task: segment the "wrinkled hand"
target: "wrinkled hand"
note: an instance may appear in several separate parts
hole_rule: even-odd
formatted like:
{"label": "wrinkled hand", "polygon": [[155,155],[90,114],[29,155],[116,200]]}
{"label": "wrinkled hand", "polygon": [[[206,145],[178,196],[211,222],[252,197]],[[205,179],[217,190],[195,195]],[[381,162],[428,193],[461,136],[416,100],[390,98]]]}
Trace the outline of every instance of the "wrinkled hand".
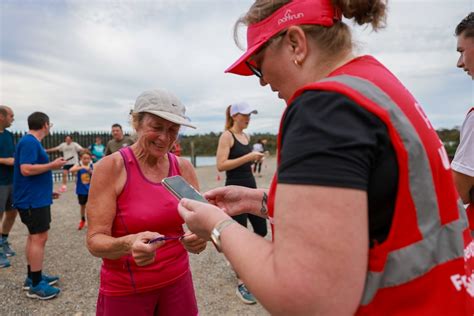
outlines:
{"label": "wrinkled hand", "polygon": [[154,238],[160,237],[161,235],[157,233],[146,231],[148,232],[143,232],[136,235],[136,238],[132,245],[131,252],[136,264],[139,266],[143,266],[148,265],[154,262],[156,253],[156,249],[160,247],[164,244],[164,241],[160,241],[152,243],[153,244],[148,244],[148,241]]}
{"label": "wrinkled hand", "polygon": [[209,240],[211,231],[217,223],[224,219],[230,218],[223,211],[216,206],[188,199],[182,199],[178,205],[178,211],[190,230],[202,239]]}
{"label": "wrinkled hand", "polygon": [[188,235],[185,235],[181,240],[181,242],[185,249],[189,252],[193,253],[198,254],[204,250],[205,250],[206,246],[207,246],[207,242],[205,239],[199,238],[196,234],[192,233]]}
{"label": "wrinkled hand", "polygon": [[250,199],[246,197],[254,190],[252,189],[239,186],[226,186],[211,190],[205,193],[204,196],[210,203],[215,205],[225,211],[228,215],[232,216],[239,215],[243,213],[247,213],[252,207],[249,202]]}

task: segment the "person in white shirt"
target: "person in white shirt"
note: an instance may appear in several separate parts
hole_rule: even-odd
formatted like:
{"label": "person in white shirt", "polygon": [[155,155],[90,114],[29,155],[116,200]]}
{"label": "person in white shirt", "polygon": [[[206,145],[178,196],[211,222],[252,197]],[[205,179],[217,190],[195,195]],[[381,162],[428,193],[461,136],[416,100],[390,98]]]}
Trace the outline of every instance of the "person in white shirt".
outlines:
{"label": "person in white shirt", "polygon": [[[474,106],[469,111],[462,125],[460,133],[460,142],[451,165],[453,173],[455,184],[461,198],[465,204],[469,204],[467,211],[471,230],[474,230],[474,150]],[[457,68],[461,68],[474,80],[474,13],[473,11],[456,26],[455,33],[457,37],[457,50],[460,54],[457,64]]]}
{"label": "person in white shirt", "polygon": [[63,172],[62,185],[59,192],[65,192],[67,189],[67,178],[70,170],[73,166],[79,162],[79,157],[78,153],[85,150],[82,146],[77,143],[73,141],[71,136],[67,135],[64,142],[57,146],[46,150],[48,153],[56,151],[62,151],[63,157],[67,162],[63,167]]}
{"label": "person in white shirt", "polygon": [[[253,173],[257,175],[259,177],[261,177],[261,169],[264,158],[263,156],[260,160],[254,162],[253,167]],[[262,139],[258,139],[258,141],[254,144],[253,145],[252,151],[257,152],[264,153],[265,151],[264,144]]]}

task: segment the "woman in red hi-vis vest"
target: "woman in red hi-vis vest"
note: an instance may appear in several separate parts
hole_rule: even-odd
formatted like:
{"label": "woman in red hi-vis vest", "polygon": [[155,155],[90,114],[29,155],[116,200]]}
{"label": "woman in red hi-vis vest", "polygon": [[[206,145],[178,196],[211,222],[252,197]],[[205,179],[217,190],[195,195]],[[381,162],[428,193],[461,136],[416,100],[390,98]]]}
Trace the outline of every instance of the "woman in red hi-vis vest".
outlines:
{"label": "woman in red hi-vis vest", "polygon": [[[473,246],[463,207],[454,187],[448,158],[443,146],[421,107],[395,76],[372,56],[354,56],[350,31],[341,16],[352,19],[358,24],[370,24],[376,30],[385,20],[386,0],[294,0],[258,0],[238,22],[247,25],[247,52],[226,71],[242,75],[256,75],[263,86],[267,85],[288,103],[281,119],[278,141],[278,169],[269,191],[226,187],[206,192],[205,197],[215,206],[183,199],[178,208],[188,227],[202,238],[211,238],[218,250],[222,251],[258,301],[273,315],[473,315],[474,284],[472,277]],[[265,240],[233,223],[228,217],[244,210],[270,217],[273,230],[273,241]]]}

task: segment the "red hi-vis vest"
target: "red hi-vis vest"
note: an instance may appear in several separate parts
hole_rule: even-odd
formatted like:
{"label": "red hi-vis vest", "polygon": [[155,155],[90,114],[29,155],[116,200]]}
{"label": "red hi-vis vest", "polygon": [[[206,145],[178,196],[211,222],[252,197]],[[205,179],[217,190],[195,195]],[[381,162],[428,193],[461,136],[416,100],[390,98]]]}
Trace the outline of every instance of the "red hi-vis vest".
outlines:
{"label": "red hi-vis vest", "polygon": [[[395,209],[390,231],[386,241],[370,249],[365,286],[357,315],[474,315],[474,244],[468,228],[466,215],[453,183],[448,157],[443,146],[431,124],[413,97],[391,72],[371,56],[362,56],[339,68],[323,80],[304,87],[296,92],[292,100],[308,90],[320,90],[337,92],[346,96],[377,117],[385,123],[397,157],[399,176]],[[273,224],[275,196],[278,175],[276,174],[271,185],[268,201],[270,220]],[[278,163],[280,163],[281,133],[286,111],[281,120],[278,142]],[[278,233],[278,226],[272,226],[274,235]]]}

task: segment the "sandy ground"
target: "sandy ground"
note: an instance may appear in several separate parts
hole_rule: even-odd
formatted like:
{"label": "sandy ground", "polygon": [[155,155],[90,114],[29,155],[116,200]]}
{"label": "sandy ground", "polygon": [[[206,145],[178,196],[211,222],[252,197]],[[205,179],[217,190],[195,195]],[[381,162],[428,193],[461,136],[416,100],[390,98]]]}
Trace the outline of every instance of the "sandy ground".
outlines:
{"label": "sandy ground", "polygon": [[[81,231],[76,230],[79,219],[79,207],[74,190],[74,184],[70,183],[67,191],[52,205],[52,223],[46,250],[44,268],[45,273],[58,275],[62,278],[58,284],[62,291],[57,298],[47,301],[40,301],[27,298],[22,288],[26,273],[26,263],[24,249],[27,232],[26,228],[18,219],[10,235],[10,242],[17,255],[10,259],[12,266],[8,268],[0,269],[0,315],[94,315],[99,284],[99,275],[101,259],[91,256],[84,245],[85,230]],[[235,276],[222,254],[218,254],[210,242],[207,249],[199,255],[190,254],[191,266],[200,315],[269,315],[260,304],[246,305],[239,300],[235,294],[236,284]],[[196,169],[202,192],[223,185],[225,175],[220,172],[219,177],[215,167],[201,167]],[[262,188],[268,188],[272,176],[275,169],[275,158],[267,158],[264,163],[262,170],[263,177],[257,177],[257,185]]]}

